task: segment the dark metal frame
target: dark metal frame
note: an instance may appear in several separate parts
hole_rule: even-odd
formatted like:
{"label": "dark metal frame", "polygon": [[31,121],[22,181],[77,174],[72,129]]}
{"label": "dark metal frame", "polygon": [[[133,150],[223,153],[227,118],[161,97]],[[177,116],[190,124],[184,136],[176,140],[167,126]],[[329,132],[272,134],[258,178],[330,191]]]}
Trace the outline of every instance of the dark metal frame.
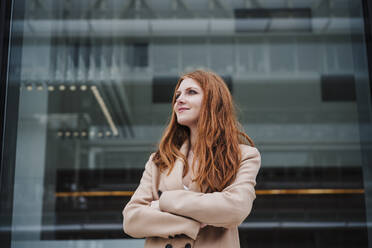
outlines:
{"label": "dark metal frame", "polygon": [[[366,44],[368,63],[369,78],[372,79],[372,3],[368,0],[363,0],[363,8],[365,32]],[[370,89],[370,94],[372,98],[372,82],[370,79],[369,83]]]}
{"label": "dark metal frame", "polygon": [[[11,11],[11,4],[7,1],[1,1],[0,4],[0,61],[0,65],[2,65],[0,69],[0,107],[1,105],[0,112],[0,116],[2,121],[0,123],[0,130],[3,131],[5,113],[5,107],[4,109],[5,103],[6,94],[7,72],[8,54],[9,42],[9,38]],[[3,140],[3,132],[0,132],[0,139]],[[0,157],[2,157],[3,148],[0,151]],[[1,173],[1,167],[0,170]]]}
{"label": "dark metal frame", "polygon": [[1,142],[0,157],[0,246],[6,248],[11,247],[11,230],[13,207],[13,195],[15,166],[18,115],[19,89],[20,70],[18,66],[10,66],[10,61],[21,61],[21,46],[15,49],[10,49],[10,44],[22,44],[22,40],[15,40],[11,35],[12,20],[23,20],[24,12],[24,0],[18,1],[8,0],[4,0],[0,2],[0,93],[0,138]]}
{"label": "dark metal frame", "polygon": [[0,76],[0,127],[1,132],[0,135],[1,143],[0,156],[1,160],[0,169],[0,228],[2,229],[0,232],[0,243],[6,247],[10,247],[11,232],[8,227],[11,225],[11,220],[12,206],[9,205],[9,202],[12,198],[12,193],[13,183],[11,177],[13,173],[9,171],[9,167],[7,165],[7,150],[5,146],[6,114],[7,86],[8,53],[9,47],[9,41],[11,18],[12,1],[0,1],[0,57],[1,61]]}
{"label": "dark metal frame", "polygon": [[[367,182],[371,182],[372,178],[372,169],[370,166],[372,162],[372,156],[369,143],[371,138],[369,129],[371,128],[372,124],[372,113],[368,110],[370,110],[372,106],[367,105],[372,103],[366,100],[358,100],[363,104],[359,104],[359,125],[361,148],[365,194],[365,198],[368,235],[369,242],[368,247],[372,248],[372,227],[370,223],[372,222],[372,213],[371,209],[372,205],[372,186]],[[364,25],[365,40],[367,57],[367,64],[363,70],[368,70],[368,82],[364,83],[360,83],[364,90],[369,86],[369,98],[372,99],[372,2],[369,0],[362,0],[363,7]]]}
{"label": "dark metal frame", "polygon": [[[19,68],[13,68],[9,66],[10,57],[15,61],[21,61],[21,48],[22,40],[16,40],[10,36],[10,29],[12,20],[23,20],[25,0],[2,0],[0,3],[0,96],[0,136],[1,143],[0,156],[0,245],[5,248],[11,247],[11,229],[13,205],[13,195],[15,163],[17,132],[18,116],[19,90]],[[368,62],[368,68],[369,78],[372,79],[372,3],[368,0],[362,0],[365,29],[365,37]],[[366,201],[372,198],[372,189],[366,188]],[[19,44],[19,49],[12,49],[10,54],[10,44]],[[372,98],[372,81],[369,80],[370,97]],[[369,226],[369,238],[372,238],[372,227]],[[372,169],[370,172],[367,178],[372,179]],[[366,120],[370,125],[372,121],[367,118]],[[372,247],[371,239],[368,247]],[[370,116],[372,113],[366,113]]]}

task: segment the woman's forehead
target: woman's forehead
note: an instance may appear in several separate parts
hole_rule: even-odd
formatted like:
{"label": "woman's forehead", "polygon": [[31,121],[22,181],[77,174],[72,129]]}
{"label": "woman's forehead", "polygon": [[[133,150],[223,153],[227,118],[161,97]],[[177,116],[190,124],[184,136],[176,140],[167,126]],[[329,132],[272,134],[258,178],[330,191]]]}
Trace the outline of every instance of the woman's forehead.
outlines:
{"label": "woman's forehead", "polygon": [[194,80],[190,78],[186,78],[182,80],[178,88],[178,90],[182,90],[181,91],[188,88],[192,87],[194,88],[201,89],[201,88],[198,83]]}

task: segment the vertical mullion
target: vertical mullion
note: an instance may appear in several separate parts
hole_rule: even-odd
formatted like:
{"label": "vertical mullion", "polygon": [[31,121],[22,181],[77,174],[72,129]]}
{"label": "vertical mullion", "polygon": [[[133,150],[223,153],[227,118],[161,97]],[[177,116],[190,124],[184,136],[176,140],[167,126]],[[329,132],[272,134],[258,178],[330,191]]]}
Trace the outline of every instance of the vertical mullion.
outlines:
{"label": "vertical mullion", "polygon": [[0,76],[0,99],[1,135],[0,133],[1,142],[0,159],[1,157],[0,168],[0,240],[1,247],[7,248],[11,248],[11,231],[13,208],[13,195],[16,149],[18,114],[19,93],[20,87],[20,80],[23,34],[22,25],[17,25],[17,36],[12,36],[12,26],[13,22],[24,22],[24,10],[25,4],[24,0],[17,1],[0,1],[0,57],[1,61],[0,65],[1,69]]}

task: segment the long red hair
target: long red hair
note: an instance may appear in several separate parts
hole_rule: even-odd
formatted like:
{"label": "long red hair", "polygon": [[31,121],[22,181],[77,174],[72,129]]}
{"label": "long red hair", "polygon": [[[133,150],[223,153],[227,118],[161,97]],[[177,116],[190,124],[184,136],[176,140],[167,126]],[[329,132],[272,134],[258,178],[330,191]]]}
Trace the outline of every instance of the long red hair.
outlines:
{"label": "long red hair", "polygon": [[[182,75],[179,79],[175,89],[172,101],[172,107],[176,101],[175,93],[182,81],[186,78],[190,78],[197,82],[202,89],[204,94],[200,114],[197,125],[198,132],[198,136],[194,145],[194,157],[192,167],[198,160],[198,167],[195,180],[202,190],[202,185],[206,185],[206,192],[222,191],[226,187],[232,183],[236,176],[241,160],[241,155],[239,144],[246,144],[254,146],[254,143],[250,137],[242,131],[241,126],[236,118],[235,108],[231,94],[227,86],[221,77],[210,71],[198,70]],[[183,171],[183,175],[187,174],[189,168],[186,157],[181,153],[180,148],[185,141],[189,142],[190,131],[188,127],[178,124],[176,115],[173,108],[170,121],[159,143],[157,152],[153,158],[154,163],[163,171],[169,168],[168,175],[171,171],[177,158],[181,158],[185,166]]]}

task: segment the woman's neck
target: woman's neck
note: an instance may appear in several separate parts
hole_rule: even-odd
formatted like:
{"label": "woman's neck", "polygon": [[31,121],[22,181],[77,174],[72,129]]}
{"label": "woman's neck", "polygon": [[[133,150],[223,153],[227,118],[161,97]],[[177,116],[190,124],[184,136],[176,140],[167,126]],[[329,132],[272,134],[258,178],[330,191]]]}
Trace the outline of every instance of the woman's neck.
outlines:
{"label": "woman's neck", "polygon": [[195,146],[197,135],[197,130],[195,126],[194,128],[190,128],[190,139],[189,150],[193,151],[193,150]]}

